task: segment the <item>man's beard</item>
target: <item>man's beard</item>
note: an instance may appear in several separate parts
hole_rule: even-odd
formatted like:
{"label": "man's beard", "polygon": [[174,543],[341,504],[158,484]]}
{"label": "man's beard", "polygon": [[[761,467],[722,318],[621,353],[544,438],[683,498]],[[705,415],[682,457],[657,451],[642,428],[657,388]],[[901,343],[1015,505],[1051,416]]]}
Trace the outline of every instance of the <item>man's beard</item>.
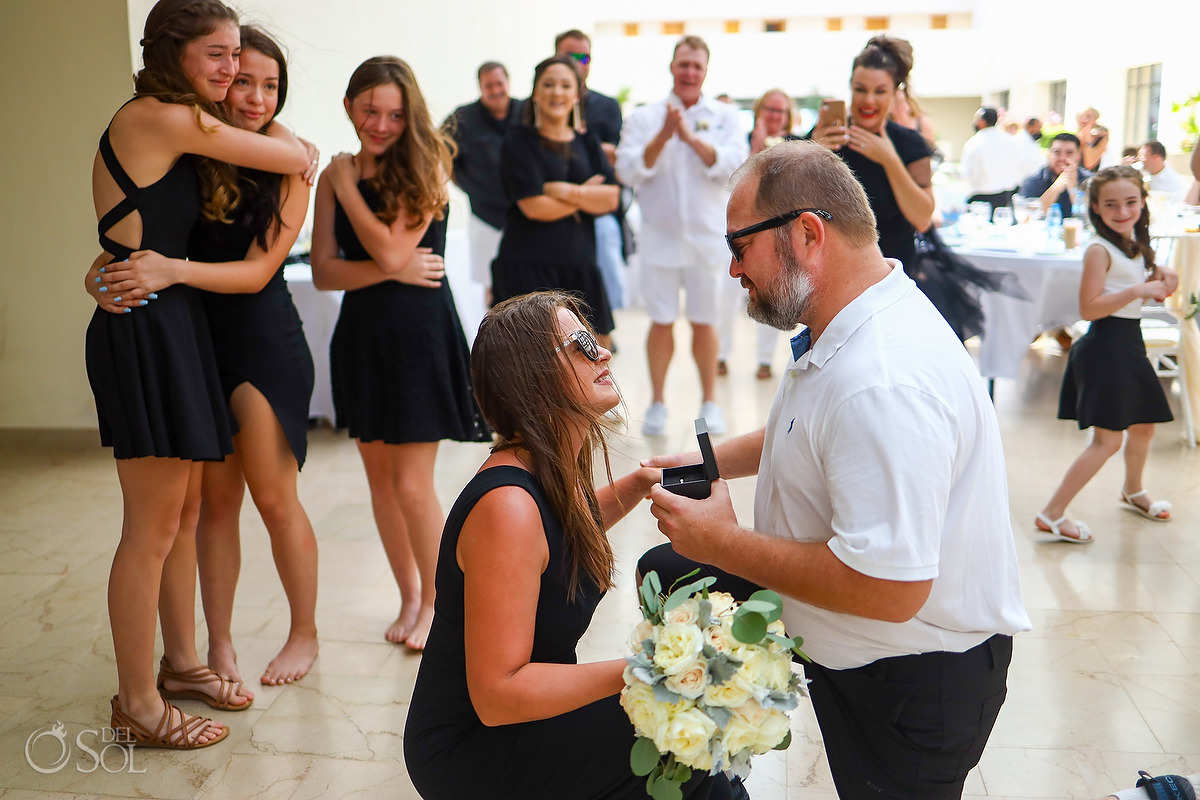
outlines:
{"label": "man's beard", "polygon": [[751,297],[747,309],[748,315],[755,321],[783,331],[791,331],[799,324],[809,308],[813,292],[813,283],[796,258],[791,247],[790,234],[786,232],[776,237],[775,251],[782,268],[768,285],[756,287],[756,298]]}

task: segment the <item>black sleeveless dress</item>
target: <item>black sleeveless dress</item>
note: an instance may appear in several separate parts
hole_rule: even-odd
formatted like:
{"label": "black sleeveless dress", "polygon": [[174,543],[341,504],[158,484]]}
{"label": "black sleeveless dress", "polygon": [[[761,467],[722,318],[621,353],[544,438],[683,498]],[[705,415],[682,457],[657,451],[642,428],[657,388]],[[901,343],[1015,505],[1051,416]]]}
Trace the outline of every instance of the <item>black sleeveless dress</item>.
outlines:
{"label": "black sleeveless dress", "polygon": [[[463,800],[470,798],[537,800],[587,800],[610,799],[646,800],[646,780],[632,774],[628,757],[636,736],[616,694],[554,718],[487,728],[477,716],[467,689],[464,640],[464,575],[457,565],[456,548],[462,525],[479,499],[494,488],[519,485],[537,502],[549,550],[549,561],[540,581],[531,662],[577,664],[576,647],[604,593],[588,579],[574,603],[567,599],[563,531],[539,483],[529,472],[514,466],[497,466],[478,473],[463,490],[447,517],[437,564],[435,617],[414,688],[404,735],[404,754],[409,777],[424,800]],[[685,798],[731,798],[728,780],[722,775],[713,779],[698,770],[683,788]]]}
{"label": "black sleeveless dress", "polygon": [[[345,292],[330,348],[332,390],[337,427],[348,429],[350,437],[366,442],[377,441],[399,444],[449,440],[484,442],[492,439],[474,398],[469,373],[469,352],[448,281],[444,278],[436,289],[389,281]],[[335,204],[334,232],[343,260],[370,260],[341,205]],[[431,248],[437,255],[445,255],[446,218],[432,222],[418,246]],[[369,208],[379,208],[379,196],[365,179],[358,186]]]}
{"label": "black sleeveless dress", "polygon": [[[233,450],[229,423],[205,315],[197,290],[178,284],[162,290],[150,304],[123,314],[112,314],[97,307],[86,332],[85,358],[88,376],[95,399],[102,443],[119,459],[153,456],[198,460],[221,460]],[[134,211],[140,215],[143,231],[139,249],[151,249],[167,257],[186,258],[189,232],[199,215],[201,202],[193,156],[183,154],[163,177],[148,187],[137,187],[117,160],[106,128],[98,146],[106,167],[126,197],[98,221],[100,245],[118,261],[126,260],[133,250],[110,239],[106,234],[116,223]]]}
{"label": "black sleeveless dress", "polygon": [[[305,463],[309,406],[314,384],[314,366],[299,316],[284,278],[284,268],[281,264],[268,283],[257,293],[237,294],[200,291],[210,330],[224,396],[228,402],[237,386],[249,382],[267,399],[275,413],[299,467]],[[241,180],[242,202],[231,223],[223,224],[203,219],[193,228],[188,247],[189,258],[200,262],[219,263],[245,259],[257,233],[252,213],[258,198],[254,187],[268,180],[279,181],[279,176],[254,172],[254,180]],[[230,412],[231,424],[236,428],[236,420]]]}

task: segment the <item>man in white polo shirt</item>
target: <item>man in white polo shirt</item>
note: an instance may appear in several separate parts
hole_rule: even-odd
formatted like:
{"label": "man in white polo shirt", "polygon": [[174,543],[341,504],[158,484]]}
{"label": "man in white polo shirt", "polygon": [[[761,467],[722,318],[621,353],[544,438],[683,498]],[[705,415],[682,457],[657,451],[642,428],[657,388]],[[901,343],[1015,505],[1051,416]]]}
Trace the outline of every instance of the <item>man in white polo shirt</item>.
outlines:
{"label": "man in white polo shirt", "polygon": [[689,35],[677,42],[670,67],[674,88],[666,99],[637,108],[623,123],[615,168],[622,183],[635,188],[644,221],[639,240],[642,294],[651,323],[646,346],[653,396],[642,425],[645,436],[666,433],[666,376],[674,351],[673,326],[679,314],[680,290],[686,294],[686,315],[692,327],[692,350],[701,382],[702,405],[700,410],[713,434],[725,432],[724,416],[715,398],[718,343],[718,287],[724,260],[722,238],[727,179],[748,155],[748,141],[732,106],[701,95],[710,52],[701,38]]}
{"label": "man in white polo shirt", "polygon": [[[758,475],[753,531],[739,526],[724,481],[715,482],[709,500],[690,500],[656,486],[650,495],[660,528],[672,542],[644,555],[638,571],[658,570],[665,586],[699,562],[738,596],[764,585],[784,595],[787,632],[804,637],[811,696],[840,798],[958,798],[969,770],[977,763],[1005,696],[1013,634],[1030,627],[1021,598],[999,429],[985,387],[967,352],[898,263],[881,257],[869,202],[853,175],[834,154],[809,142],[784,143],[755,156],[735,173],[727,220],[732,275],[749,288],[751,317],[781,329],[809,326],[792,340],[793,354],[764,429],[723,443],[715,451],[724,478]],[[660,458],[652,464],[694,463],[695,455]]]}

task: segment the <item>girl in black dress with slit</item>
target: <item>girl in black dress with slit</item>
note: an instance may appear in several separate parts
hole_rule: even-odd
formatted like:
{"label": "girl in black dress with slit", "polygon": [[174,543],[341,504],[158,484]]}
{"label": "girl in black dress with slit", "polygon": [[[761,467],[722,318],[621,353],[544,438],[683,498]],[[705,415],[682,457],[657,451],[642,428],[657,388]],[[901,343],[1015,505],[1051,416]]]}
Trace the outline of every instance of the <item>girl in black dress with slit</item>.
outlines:
{"label": "girl in black dress with slit", "polygon": [[[200,665],[195,655],[193,609],[196,568],[192,533],[199,504],[201,461],[218,460],[231,451],[230,429],[201,301],[192,287],[172,286],[135,308],[115,306],[97,309],[87,330],[87,371],[96,401],[102,442],[113,449],[126,512],[109,580],[108,603],[118,673],[119,693],[112,698],[112,725],[128,742],[151,747],[190,748],[212,744],[228,735],[223,725],[182,713],[164,701],[164,697],[195,696],[217,707],[239,710],[249,707],[250,695]],[[137,74],[135,98],[120,109],[103,135],[93,169],[93,195],[106,262],[121,261],[142,247],[175,257],[185,257],[188,233],[202,210],[217,217],[229,210],[234,184],[222,161],[282,173],[304,172],[313,154],[286,129],[261,137],[223,124],[219,107],[236,72],[240,44],[236,13],[216,0],[160,0],[149,13],[142,42],[144,68]],[[156,686],[154,664],[156,614],[161,608],[165,656]],[[118,282],[105,285],[114,298],[129,287]]]}
{"label": "girl in black dress with slit", "polygon": [[[283,262],[305,220],[310,189],[301,175],[284,176],[253,170],[240,170],[237,184],[239,199],[225,221],[201,219],[191,233],[187,260],[147,250],[108,268],[101,281],[137,286],[121,292],[129,303],[178,283],[200,288],[223,392],[235,425],[234,454],[205,465],[198,533],[200,579],[208,633],[208,666],[225,678],[241,681],[231,634],[231,618],[240,564],[239,515],[247,482],[272,541],[272,550],[292,613],[288,641],[259,678],[265,684],[287,683],[305,676],[316,654],[317,547],[312,527],[297,495],[297,477],[306,455],[308,410],[314,380],[313,365],[299,317],[283,277]],[[287,70],[282,50],[269,36],[253,26],[242,26],[240,66],[223,104],[231,122],[244,130],[266,132],[287,97]]]}
{"label": "girl in black dress with slit", "polygon": [[443,517],[434,486],[434,470],[438,444],[443,439],[483,442],[490,438],[471,393],[468,350],[442,260],[446,233],[446,182],[451,171],[453,141],[434,126],[410,66],[395,57],[375,57],[358,66],[350,80],[343,103],[362,145],[358,154],[336,154],[318,183],[312,251],[313,283],[319,288],[345,290],[330,350],[333,395],[338,425],[357,441],[370,488],[375,520],[401,594],[401,611],[385,633],[387,640],[423,650],[434,613],[434,572]]}
{"label": "girl in black dress with slit", "polygon": [[[575,649],[605,591],[613,587],[614,556],[605,532],[640,502],[661,477],[661,470],[645,467],[596,490],[592,458],[604,445],[601,419],[622,400],[608,368],[611,353],[597,343],[583,307],[568,294],[541,291],[499,303],[484,317],[471,357],[472,376],[483,414],[498,436],[492,452],[459,497],[449,515],[437,565],[437,612],[412,697],[404,738],[405,762],[413,784],[424,800],[506,800],[644,800],[647,780],[633,774],[628,757],[636,735],[618,699],[625,663],[622,658],[579,664]],[[682,789],[690,800],[726,800],[732,796],[728,778],[697,770]]]}

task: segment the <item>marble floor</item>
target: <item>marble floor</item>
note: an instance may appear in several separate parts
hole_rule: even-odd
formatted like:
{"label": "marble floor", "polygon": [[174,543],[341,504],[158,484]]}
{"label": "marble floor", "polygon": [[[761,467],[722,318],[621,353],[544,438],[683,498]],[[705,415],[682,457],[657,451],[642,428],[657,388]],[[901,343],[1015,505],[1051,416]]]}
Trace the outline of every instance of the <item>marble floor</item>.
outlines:
{"label": "marble floor", "polygon": [[[314,430],[300,491],[320,539],[320,655],[309,677],[287,687],[259,687],[251,711],[215,714],[233,729],[226,743],[197,752],[135,751],[130,762],[119,748],[100,749],[115,677],[105,605],[105,584],[120,526],[121,504],[110,456],[81,436],[40,436],[0,431],[0,798],[410,798],[416,798],[403,766],[401,735],[419,657],[382,639],[399,599],[373,526],[366,484],[355,448],[345,437],[327,429]],[[1070,424],[1053,419],[1063,359],[1053,345],[1030,349],[1019,380],[997,382],[996,403],[1006,447],[1013,523],[1026,601],[1036,629],[1018,638],[1008,698],[982,761],[966,784],[969,798],[1097,798],[1133,784],[1138,770],[1184,774],[1200,772],[1200,531],[1200,451],[1183,445],[1178,423],[1163,426],[1153,444],[1146,485],[1175,504],[1175,521],[1156,525],[1118,507],[1121,465],[1115,458],[1079,497],[1072,510],[1089,522],[1098,539],[1091,547],[1041,542],[1032,532],[1032,517],[1087,438]],[[248,502],[243,518],[244,565],[234,618],[243,673],[257,676],[283,640],[288,610],[261,524]],[[803,705],[794,719],[791,749],[759,758],[748,784],[755,800],[835,798],[812,711]],[[636,511],[611,532],[621,570],[617,589],[604,600],[580,651],[584,660],[622,655],[627,632],[638,617],[630,573],[636,556],[661,539],[648,512]],[[690,420],[699,405],[694,367],[679,357],[671,375],[669,435],[649,443],[633,432],[614,442],[613,470],[618,475],[649,454],[690,447]],[[753,330],[745,319],[736,333],[741,354],[718,389],[733,435],[762,425],[775,387],[753,377]],[[611,363],[636,421],[649,401],[643,351],[644,313],[618,313],[620,352]],[[445,444],[439,457],[436,487],[445,508],[486,454],[482,445]],[[734,503],[744,524],[751,522],[753,480],[734,481]],[[49,771],[62,750],[50,729],[61,722],[69,751],[60,769]],[[785,362],[782,337],[776,359],[777,375]],[[202,712],[206,706],[184,701],[185,711]]]}

